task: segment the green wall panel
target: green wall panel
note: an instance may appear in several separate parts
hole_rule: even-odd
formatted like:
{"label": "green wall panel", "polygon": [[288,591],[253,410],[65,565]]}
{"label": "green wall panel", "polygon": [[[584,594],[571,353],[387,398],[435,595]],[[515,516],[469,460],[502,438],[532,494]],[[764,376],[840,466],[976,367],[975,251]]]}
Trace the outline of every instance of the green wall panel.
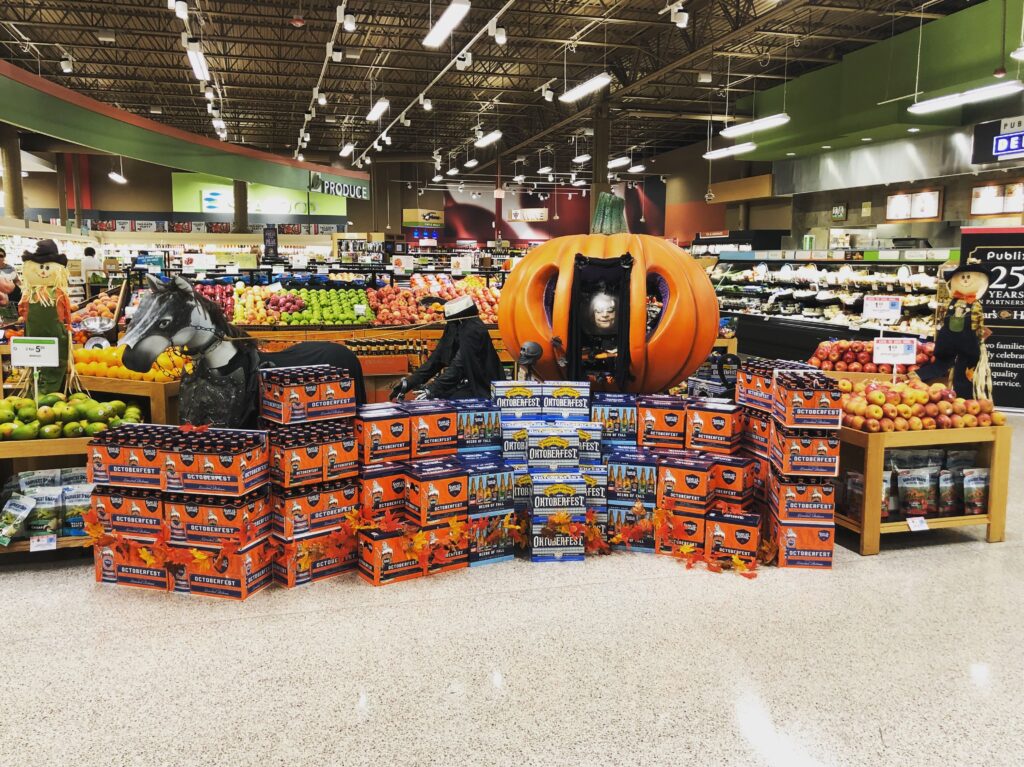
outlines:
{"label": "green wall panel", "polygon": [[[250,183],[248,191],[248,212],[256,214],[272,214],[307,215],[307,198],[310,215],[347,216],[347,202],[345,198],[313,192],[308,193],[304,191],[254,183]],[[172,187],[173,209],[175,213],[202,213],[201,197],[204,192],[217,191],[231,200],[233,195],[232,179],[208,174],[186,173],[172,173]]]}

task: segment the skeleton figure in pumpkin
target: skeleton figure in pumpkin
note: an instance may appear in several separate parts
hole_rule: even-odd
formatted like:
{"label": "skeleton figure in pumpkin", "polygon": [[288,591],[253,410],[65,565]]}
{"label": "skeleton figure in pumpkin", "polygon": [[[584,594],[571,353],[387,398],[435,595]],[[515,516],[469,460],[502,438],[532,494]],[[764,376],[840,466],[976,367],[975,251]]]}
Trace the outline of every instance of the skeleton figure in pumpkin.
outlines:
{"label": "skeleton figure in pumpkin", "polygon": [[584,324],[581,347],[583,356],[588,368],[595,373],[612,372],[618,352],[617,344],[618,330],[618,300],[601,286],[591,295],[584,318]]}
{"label": "skeleton figure in pumpkin", "polygon": [[922,380],[929,381],[934,379],[945,380],[953,367],[953,387],[959,397],[969,399],[975,397],[971,374],[980,361],[983,344],[992,332],[984,324],[984,314],[981,299],[989,284],[988,268],[979,264],[965,264],[956,268],[947,279],[951,301],[945,306],[940,308],[937,318],[937,330],[934,349],[935,361],[919,368],[916,375]]}
{"label": "skeleton figure in pumpkin", "polygon": [[59,252],[53,240],[45,239],[39,241],[34,252],[25,251],[23,255],[23,278],[25,289],[19,307],[19,315],[25,319],[25,335],[56,338],[58,345],[58,366],[53,368],[40,368],[38,375],[38,394],[44,394],[62,391],[68,370],[69,350],[69,327],[71,319],[71,308],[67,292],[68,288],[67,257]]}

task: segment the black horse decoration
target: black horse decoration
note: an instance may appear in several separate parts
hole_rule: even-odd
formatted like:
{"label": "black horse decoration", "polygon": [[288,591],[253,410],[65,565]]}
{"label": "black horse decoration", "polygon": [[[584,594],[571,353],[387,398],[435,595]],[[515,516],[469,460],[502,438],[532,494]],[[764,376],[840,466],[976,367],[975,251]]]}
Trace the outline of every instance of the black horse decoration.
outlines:
{"label": "black horse decoration", "polygon": [[171,347],[183,347],[192,358],[194,369],[182,379],[180,391],[180,415],[182,423],[203,424],[229,428],[250,428],[255,426],[259,393],[258,370],[264,367],[285,367],[324,364],[348,370],[355,382],[358,404],[365,403],[365,389],[358,357],[344,345],[331,342],[301,342],[279,353],[260,352],[254,339],[230,324],[219,307],[195,291],[188,281],[178,276],[166,284],[149,274],[150,291],[144,295],[121,343],[126,348],[121,361],[129,369],[141,372],[148,371],[159,354]]}

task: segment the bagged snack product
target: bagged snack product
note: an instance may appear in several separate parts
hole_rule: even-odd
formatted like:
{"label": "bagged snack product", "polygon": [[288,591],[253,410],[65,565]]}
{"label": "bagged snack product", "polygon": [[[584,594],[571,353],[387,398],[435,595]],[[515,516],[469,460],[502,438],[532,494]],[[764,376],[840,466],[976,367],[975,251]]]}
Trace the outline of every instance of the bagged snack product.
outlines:
{"label": "bagged snack product", "polygon": [[35,488],[51,487],[60,485],[61,481],[61,469],[47,469],[21,472],[18,476],[18,480],[19,488],[22,493],[26,493]]}
{"label": "bagged snack product", "polygon": [[12,540],[20,534],[25,520],[33,509],[35,505],[35,499],[30,497],[15,493],[7,502],[0,513],[0,546],[7,546]]}
{"label": "bagged snack product", "polygon": [[898,509],[898,501],[894,507],[893,501],[896,500],[892,491],[892,471],[886,471],[883,473],[882,484],[881,519],[886,521],[890,516],[891,509]]}
{"label": "bagged snack product", "polygon": [[[864,475],[858,472],[848,471],[846,475],[845,495],[843,507],[846,515],[855,520],[860,520],[863,512],[864,500]],[[886,482],[883,486],[883,517],[887,516],[888,506],[888,486]],[[891,476],[889,472],[885,472],[885,476]]]}
{"label": "bagged snack product", "polygon": [[957,516],[963,514],[962,479],[962,473],[958,470],[943,469],[939,472],[938,483],[938,505],[937,512],[939,516]]}
{"label": "bagged snack product", "polygon": [[60,487],[41,487],[30,490],[27,494],[35,500],[35,506],[25,522],[25,532],[30,536],[60,534],[61,525],[62,492]]}
{"label": "bagged snack product", "polygon": [[965,514],[986,514],[988,510],[989,468],[968,468],[963,470],[963,501]]}
{"label": "bagged snack product", "polygon": [[63,510],[61,528],[61,536],[85,536],[83,514],[90,509],[91,497],[94,485],[83,482],[65,485],[62,489],[62,504]]}
{"label": "bagged snack product", "polygon": [[976,463],[977,449],[951,450],[946,451],[945,458],[944,468],[953,471],[961,471],[965,469],[974,467]]}
{"label": "bagged snack product", "polygon": [[60,469],[60,484],[67,486],[71,485],[87,483],[87,470],[85,466]]}
{"label": "bagged snack product", "polygon": [[937,478],[937,473],[927,468],[918,469],[903,469],[898,472],[898,488],[901,512],[907,516],[924,516],[936,514],[937,506],[937,481],[933,484],[933,477]]}

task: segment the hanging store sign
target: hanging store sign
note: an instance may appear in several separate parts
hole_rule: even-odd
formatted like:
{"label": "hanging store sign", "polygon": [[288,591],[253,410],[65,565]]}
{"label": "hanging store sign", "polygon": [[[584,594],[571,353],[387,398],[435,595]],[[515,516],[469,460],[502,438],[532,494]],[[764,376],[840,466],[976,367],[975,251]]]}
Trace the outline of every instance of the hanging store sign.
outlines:
{"label": "hanging store sign", "polygon": [[346,179],[348,180],[325,178],[322,173],[310,172],[309,191],[353,199],[370,200],[370,190],[368,182],[354,179]]}
{"label": "hanging store sign", "polygon": [[413,209],[403,209],[402,214],[403,227],[410,228],[439,228],[444,226],[444,211],[429,209],[423,209],[415,208]]}
{"label": "hanging store sign", "polygon": [[972,164],[987,164],[1024,156],[1024,115],[977,124],[974,128]]}
{"label": "hanging store sign", "polygon": [[508,213],[506,220],[512,222],[544,222],[548,221],[548,209],[546,208],[527,208],[511,209]]}

